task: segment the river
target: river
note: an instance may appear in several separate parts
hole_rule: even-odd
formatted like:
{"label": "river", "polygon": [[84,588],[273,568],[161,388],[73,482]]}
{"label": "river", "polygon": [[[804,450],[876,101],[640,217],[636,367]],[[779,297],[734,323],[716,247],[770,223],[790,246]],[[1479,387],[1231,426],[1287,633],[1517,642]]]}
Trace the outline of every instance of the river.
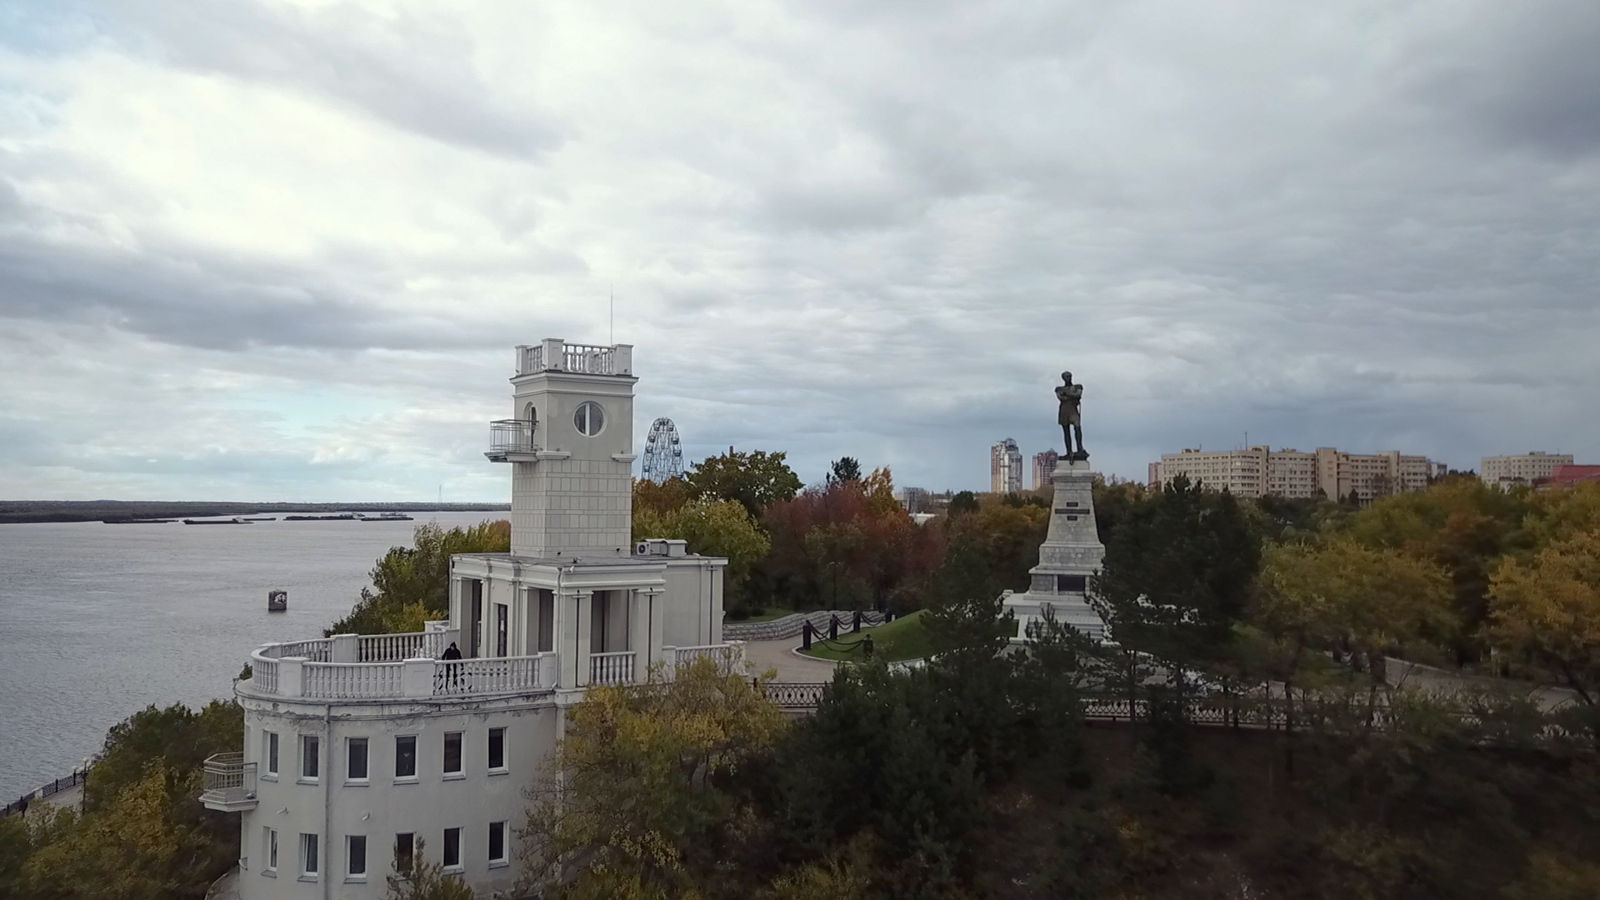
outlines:
{"label": "river", "polygon": [[[316,637],[355,602],[376,559],[392,546],[410,544],[414,526],[432,520],[449,529],[507,515],[494,512],[415,513],[413,522],[277,521],[238,525],[56,523],[0,525],[0,802],[68,773],[102,746],[107,729],[145,706],[181,702],[194,706],[231,695],[233,683],[253,648],[265,642]],[[267,592],[278,588],[289,592],[288,612],[267,613]]]}

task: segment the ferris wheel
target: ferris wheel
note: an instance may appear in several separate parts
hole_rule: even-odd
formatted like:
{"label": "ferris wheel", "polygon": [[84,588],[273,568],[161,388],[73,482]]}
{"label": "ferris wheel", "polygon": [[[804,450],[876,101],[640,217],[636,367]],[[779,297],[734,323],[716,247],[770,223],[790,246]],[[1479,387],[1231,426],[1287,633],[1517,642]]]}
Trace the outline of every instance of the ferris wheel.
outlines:
{"label": "ferris wheel", "polygon": [[662,483],[684,474],[683,455],[680,438],[671,418],[661,417],[653,422],[648,435],[643,456],[642,475],[644,479]]}

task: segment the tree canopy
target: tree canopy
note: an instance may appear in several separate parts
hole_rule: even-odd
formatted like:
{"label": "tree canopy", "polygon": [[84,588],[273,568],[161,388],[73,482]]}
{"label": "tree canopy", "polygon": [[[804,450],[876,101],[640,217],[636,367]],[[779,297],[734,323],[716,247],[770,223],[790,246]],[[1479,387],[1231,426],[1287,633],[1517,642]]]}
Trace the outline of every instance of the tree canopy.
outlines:
{"label": "tree canopy", "polygon": [[787,453],[762,451],[736,452],[731,446],[726,454],[710,457],[693,464],[686,477],[692,497],[734,501],[742,504],[751,515],[759,520],[764,510],[773,503],[793,498],[804,484],[786,463]]}

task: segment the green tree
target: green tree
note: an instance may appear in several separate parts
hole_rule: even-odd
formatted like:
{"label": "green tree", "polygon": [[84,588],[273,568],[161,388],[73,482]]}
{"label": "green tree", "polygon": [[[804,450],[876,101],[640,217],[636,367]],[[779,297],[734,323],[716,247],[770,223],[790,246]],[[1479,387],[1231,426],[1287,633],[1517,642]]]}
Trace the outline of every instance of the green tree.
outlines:
{"label": "green tree", "polygon": [[645,479],[636,479],[633,484],[632,493],[632,502],[633,510],[636,515],[642,510],[649,510],[660,516],[665,517],[685,505],[691,498],[692,494],[688,481],[681,475],[660,483]]}
{"label": "green tree", "polygon": [[764,699],[761,686],[736,673],[724,674],[707,658],[677,670],[673,680],[644,687],[595,687],[569,713],[567,732],[546,764],[543,777],[534,790],[522,840],[526,864],[523,889],[545,892],[541,896],[580,897],[616,895],[673,896],[702,884],[721,861],[734,823],[741,817],[741,802],[728,783],[771,745],[787,723],[777,708]]}
{"label": "green tree", "polygon": [[734,501],[743,505],[758,521],[766,508],[774,502],[793,498],[804,484],[786,463],[786,452],[753,451],[746,453],[735,452],[731,446],[727,454],[707,458],[692,465],[687,479],[692,497]]}
{"label": "green tree", "polygon": [[1180,475],[1149,500],[1132,507],[1107,542],[1102,571],[1091,582],[1090,601],[1106,622],[1115,640],[1124,648],[1146,653],[1179,667],[1215,665],[1231,653],[1235,625],[1244,614],[1260,561],[1260,540],[1242,506],[1227,492],[1208,491]]}
{"label": "green tree", "polygon": [[970,491],[959,491],[951,498],[948,508],[948,514],[952,518],[979,510],[980,505],[975,494]]}
{"label": "green tree", "polygon": [[831,463],[828,480],[832,482],[843,482],[860,481],[862,477],[862,469],[859,461],[853,457],[845,456]]}

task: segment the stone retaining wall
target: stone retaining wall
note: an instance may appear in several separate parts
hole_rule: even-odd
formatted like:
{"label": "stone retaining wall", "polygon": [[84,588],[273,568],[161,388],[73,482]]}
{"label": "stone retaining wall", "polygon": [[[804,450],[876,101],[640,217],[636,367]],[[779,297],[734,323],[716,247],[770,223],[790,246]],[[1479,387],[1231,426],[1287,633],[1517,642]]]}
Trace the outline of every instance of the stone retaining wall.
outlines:
{"label": "stone retaining wall", "polygon": [[[853,624],[856,610],[820,610],[807,613],[796,613],[765,622],[725,622],[723,629],[723,640],[768,641],[800,636],[804,622],[809,620],[814,628],[826,634],[831,616],[839,616],[841,632],[848,630]],[[875,611],[861,611],[863,627],[882,625],[886,616]]]}

